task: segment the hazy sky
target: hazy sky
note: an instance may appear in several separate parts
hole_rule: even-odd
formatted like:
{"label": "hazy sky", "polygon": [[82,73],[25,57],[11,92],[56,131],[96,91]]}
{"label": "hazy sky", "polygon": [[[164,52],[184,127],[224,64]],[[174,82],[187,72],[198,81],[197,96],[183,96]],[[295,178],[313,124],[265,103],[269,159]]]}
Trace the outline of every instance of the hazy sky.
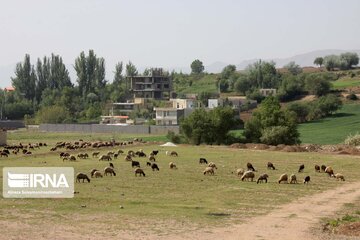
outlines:
{"label": "hazy sky", "polygon": [[236,64],[246,59],[258,58],[287,57],[317,49],[360,49],[360,0],[247,0],[176,0],[135,0],[130,1],[112,0],[0,0],[0,66],[11,65],[22,60],[25,53],[30,53],[33,64],[37,58],[49,55],[53,52],[62,56],[65,63],[72,64],[81,51],[95,50],[97,55],[105,58],[108,70],[113,69],[116,62],[130,60],[137,66],[152,66],[156,67],[189,66],[192,60],[199,58],[206,65],[219,61]]}

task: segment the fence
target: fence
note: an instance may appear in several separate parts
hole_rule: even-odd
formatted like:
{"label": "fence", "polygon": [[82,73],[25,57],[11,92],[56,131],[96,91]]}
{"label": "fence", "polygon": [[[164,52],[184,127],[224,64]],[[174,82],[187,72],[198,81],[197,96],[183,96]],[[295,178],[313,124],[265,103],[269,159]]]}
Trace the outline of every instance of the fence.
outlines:
{"label": "fence", "polygon": [[116,125],[94,124],[42,124],[38,127],[40,131],[51,132],[73,132],[96,133],[108,133],[131,134],[167,134],[169,130],[179,134],[179,126],[168,126],[138,125],[122,126]]}

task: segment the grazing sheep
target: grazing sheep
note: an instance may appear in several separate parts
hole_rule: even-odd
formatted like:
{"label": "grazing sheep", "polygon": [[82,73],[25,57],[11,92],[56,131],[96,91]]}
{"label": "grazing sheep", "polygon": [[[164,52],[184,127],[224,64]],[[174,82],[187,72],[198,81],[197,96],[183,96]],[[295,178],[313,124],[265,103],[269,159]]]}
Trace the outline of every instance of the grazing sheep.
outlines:
{"label": "grazing sheep", "polygon": [[91,172],[91,177],[93,177],[95,172],[99,170],[96,169],[92,169]]}
{"label": "grazing sheep", "polygon": [[136,177],[139,173],[140,176],[144,176],[145,178],[145,174],[144,171],[140,168],[136,168],[135,171],[135,175]]}
{"label": "grazing sheep", "polygon": [[76,176],[76,182],[79,182],[80,183],[81,178],[83,181],[82,180],[83,184],[85,179],[86,180],[88,181],[89,184],[90,182],[90,178],[88,178],[88,176],[86,174],[82,173],[78,173]]}
{"label": "grazing sheep", "polygon": [[319,165],[315,165],[315,172],[320,172],[320,166]]}
{"label": "grazing sheep", "polygon": [[321,169],[324,173],[326,169],[326,165],[321,165]]}
{"label": "grazing sheep", "polygon": [[264,180],[266,184],[267,182],[267,180],[269,176],[265,173],[261,175],[260,175],[258,179],[257,180],[257,185],[260,181],[262,183]]}
{"label": "grazing sheep", "polygon": [[133,150],[129,150],[127,155],[129,155],[131,157],[135,157],[135,152]]}
{"label": "grazing sheep", "polygon": [[159,151],[158,150],[154,150],[150,153],[153,154],[155,157],[157,155]]}
{"label": "grazing sheep", "polygon": [[106,154],[109,156],[113,156],[115,153],[111,151],[110,151]]}
{"label": "grazing sheep", "polygon": [[106,177],[109,173],[110,175],[111,176],[116,176],[116,174],[113,168],[111,167],[106,167],[104,170],[104,174]]}
{"label": "grazing sheep", "polygon": [[307,182],[307,185],[310,181],[310,176],[306,176],[304,179],[303,183],[306,184]]}
{"label": "grazing sheep", "polygon": [[251,179],[252,182],[255,177],[255,175],[253,171],[247,171],[242,175],[241,179],[243,182],[245,178],[246,180]]}
{"label": "grazing sheep", "polygon": [[329,167],[326,167],[325,172],[326,173],[330,176],[328,177],[335,177],[334,172],[331,166],[327,166]]}
{"label": "grazing sheep", "polygon": [[169,168],[172,169],[177,169],[177,166],[172,162],[169,163]]}
{"label": "grazing sheep", "polygon": [[113,168],[114,168],[113,162],[112,164],[110,161],[109,166]]}
{"label": "grazing sheep", "polygon": [[126,155],[128,156],[125,156],[124,160],[127,161],[132,161],[132,157],[130,155]]}
{"label": "grazing sheep", "polygon": [[208,174],[209,175],[214,175],[215,171],[214,173],[214,168],[212,167],[206,167],[204,171],[203,172],[204,175]]}
{"label": "grazing sheep", "polygon": [[344,176],[340,173],[336,173],[335,176],[336,179],[338,180],[345,181],[345,180]]}
{"label": "grazing sheep", "polygon": [[301,171],[302,173],[305,167],[304,164],[301,164],[299,167],[298,173],[299,172],[300,173]]}
{"label": "grazing sheep", "polygon": [[140,163],[137,161],[132,161],[131,164],[132,162],[132,167],[140,167]]}
{"label": "grazing sheep", "polygon": [[269,162],[267,164],[267,168],[269,169],[276,170],[275,165],[274,167],[273,163]]}
{"label": "grazing sheep", "polygon": [[281,182],[285,182],[288,183],[288,175],[286,174],[282,174],[279,179],[278,181],[279,185]]}
{"label": "grazing sheep", "polygon": [[255,173],[255,170],[252,164],[251,163],[247,163],[247,167],[248,171],[254,171]]}
{"label": "grazing sheep", "polygon": [[154,156],[149,156],[149,161],[154,161],[155,163],[156,160]]}
{"label": "grazing sheep", "polygon": [[76,161],[76,157],[73,155],[71,155],[69,160],[72,161]]}
{"label": "grazing sheep", "polygon": [[101,177],[102,179],[103,176],[101,172],[99,171],[95,171],[93,175],[96,179],[97,178]]}
{"label": "grazing sheep", "polygon": [[170,156],[174,157],[178,157],[178,153],[175,151],[171,151],[170,154]]}
{"label": "grazing sheep", "polygon": [[290,184],[297,184],[297,178],[295,174],[292,174],[290,177]]}
{"label": "grazing sheep", "polygon": [[242,176],[244,173],[244,169],[240,168],[236,170],[236,172],[238,176]]}
{"label": "grazing sheep", "polygon": [[199,164],[208,164],[207,160],[204,158],[200,158],[199,160]]}
{"label": "grazing sheep", "polygon": [[108,155],[102,155],[99,157],[99,161],[103,161],[108,160],[106,161],[110,161],[113,159]]}
{"label": "grazing sheep", "polygon": [[157,164],[156,163],[152,163],[151,166],[152,170],[155,171],[155,170],[159,171],[159,168]]}
{"label": "grazing sheep", "polygon": [[117,158],[119,154],[117,153],[115,153],[113,157],[115,158],[113,159],[117,159]]}
{"label": "grazing sheep", "polygon": [[99,150],[98,152],[94,152],[92,153],[92,157],[98,157],[99,153],[100,154]]}
{"label": "grazing sheep", "polygon": [[68,161],[70,159],[67,157],[63,157],[62,161],[63,159],[63,163],[64,161]]}
{"label": "grazing sheep", "polygon": [[151,162],[147,162],[147,166],[151,166],[153,164]]}
{"label": "grazing sheep", "polygon": [[208,164],[208,166],[213,168],[216,169],[217,169],[217,167],[215,163],[211,162]]}

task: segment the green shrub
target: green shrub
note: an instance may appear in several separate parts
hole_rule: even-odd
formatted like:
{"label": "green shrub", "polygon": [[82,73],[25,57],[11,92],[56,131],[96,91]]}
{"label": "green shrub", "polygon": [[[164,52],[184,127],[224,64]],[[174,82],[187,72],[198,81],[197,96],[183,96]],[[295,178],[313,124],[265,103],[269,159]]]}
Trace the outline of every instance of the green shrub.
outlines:
{"label": "green shrub", "polygon": [[67,109],[61,106],[52,106],[48,107],[44,107],[39,110],[36,114],[36,123],[40,124],[41,123],[62,123],[67,119],[71,119],[70,114],[67,110]]}
{"label": "green shrub", "polygon": [[167,139],[172,142],[177,144],[181,143],[181,135],[177,134],[174,132],[169,130],[166,136]]}

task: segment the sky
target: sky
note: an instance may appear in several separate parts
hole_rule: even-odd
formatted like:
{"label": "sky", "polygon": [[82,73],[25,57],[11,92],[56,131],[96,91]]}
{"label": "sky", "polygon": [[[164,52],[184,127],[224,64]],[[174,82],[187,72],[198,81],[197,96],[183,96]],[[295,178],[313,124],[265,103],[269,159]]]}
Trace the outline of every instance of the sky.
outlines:
{"label": "sky", "polygon": [[71,66],[81,51],[94,50],[97,56],[105,59],[108,72],[113,70],[117,62],[130,60],[138,67],[188,67],[194,59],[200,59],[206,66],[218,61],[235,64],[247,59],[260,58],[281,58],[321,49],[360,49],[360,0],[354,0],[150,0],[36,0],[0,0],[0,66],[12,66],[23,59],[26,53],[30,54],[33,64],[38,57],[48,56],[52,53],[61,55],[65,63]]}

